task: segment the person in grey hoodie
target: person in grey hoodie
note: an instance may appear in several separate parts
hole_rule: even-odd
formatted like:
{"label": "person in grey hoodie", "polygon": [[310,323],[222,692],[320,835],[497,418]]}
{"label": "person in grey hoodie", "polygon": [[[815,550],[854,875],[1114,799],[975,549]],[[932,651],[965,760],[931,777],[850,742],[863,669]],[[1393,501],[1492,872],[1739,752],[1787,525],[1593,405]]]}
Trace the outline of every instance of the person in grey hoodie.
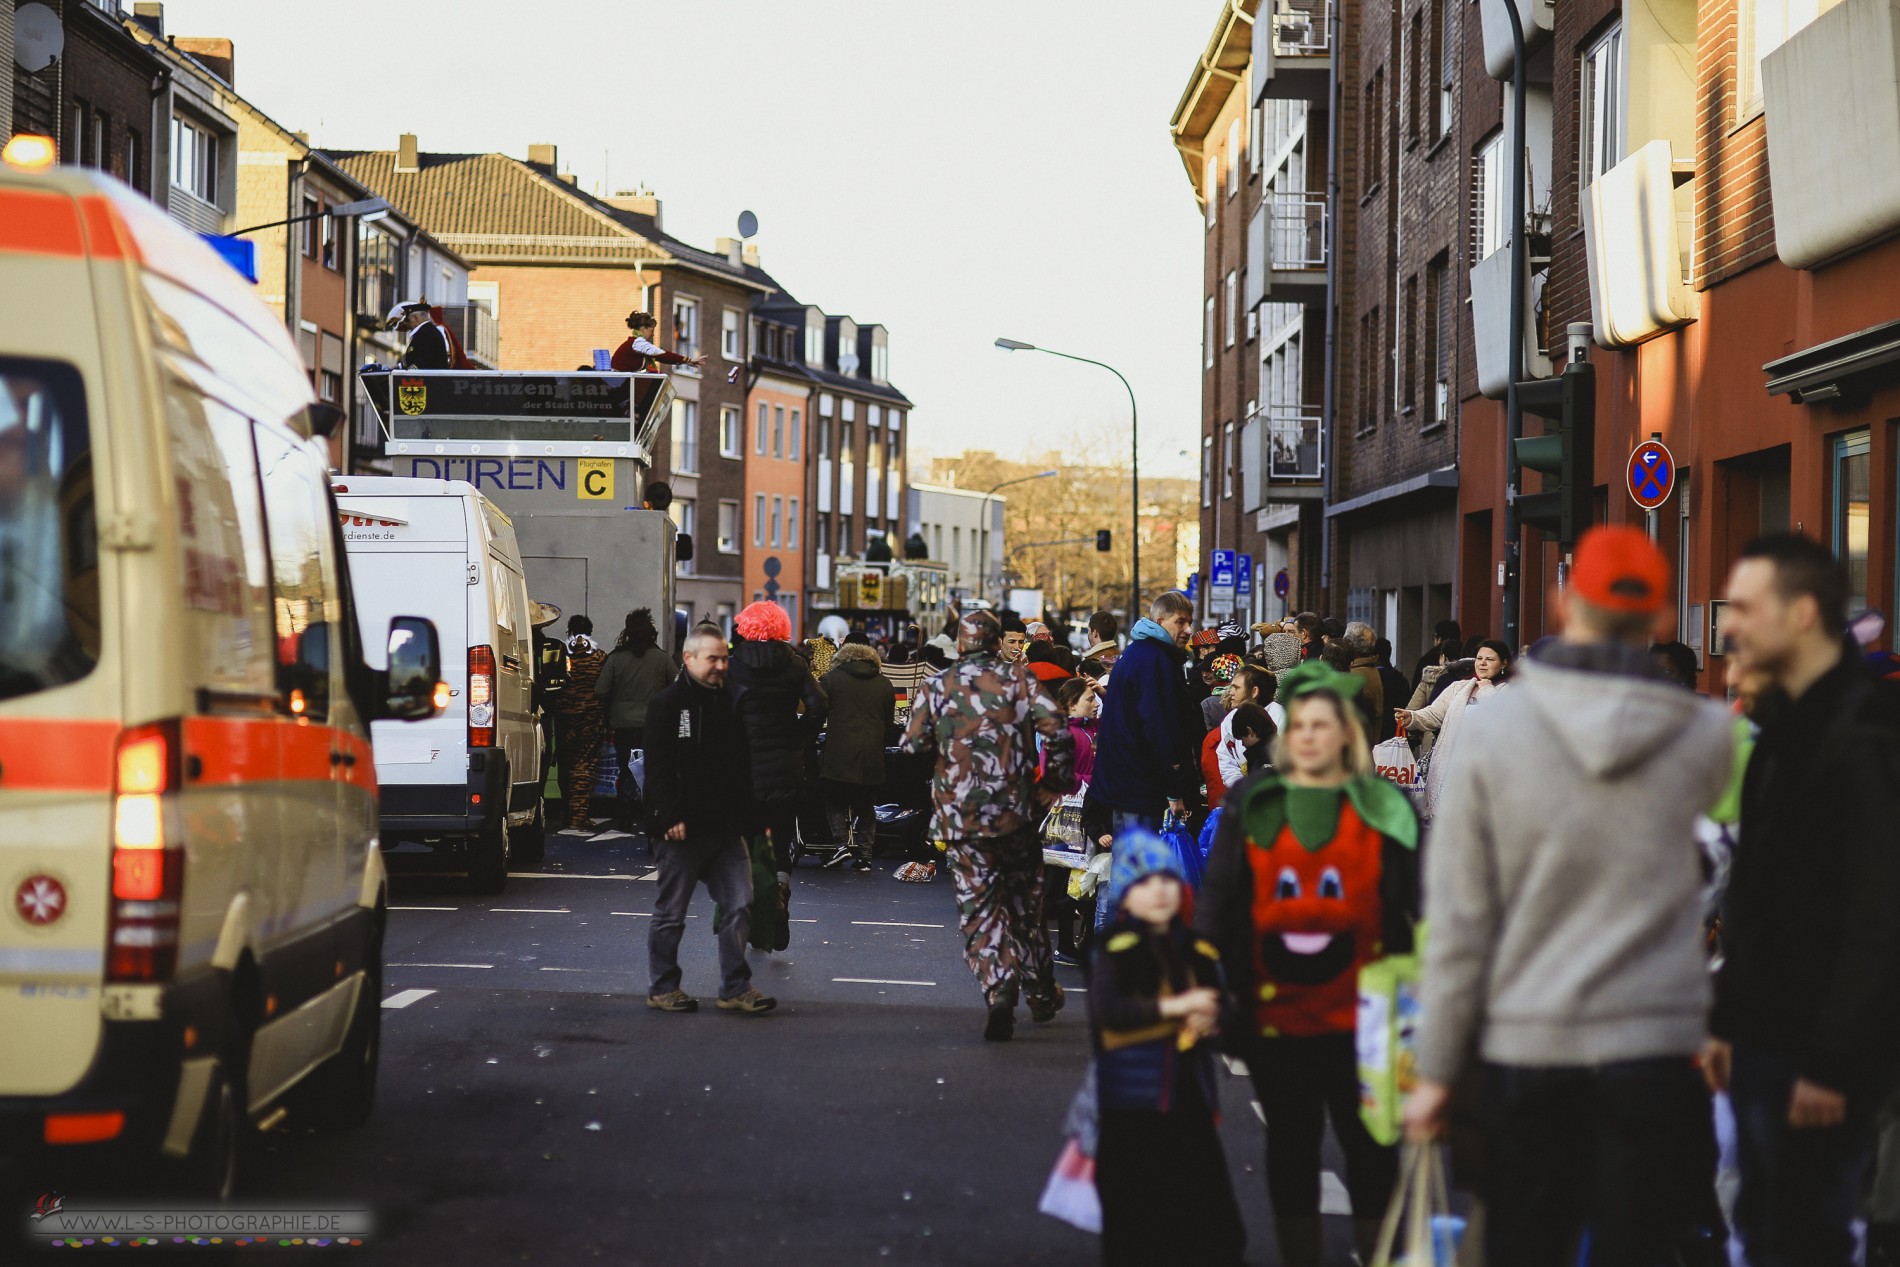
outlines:
{"label": "person in grey hoodie", "polygon": [[1426,921],[1417,1086],[1406,1107],[1407,1136],[1420,1144],[1444,1133],[1452,1085],[1475,1050],[1482,1131],[1486,1262],[1526,1267],[1574,1263],[1582,1227],[1591,1229],[1591,1261],[1639,1267],[1669,1263],[1691,1220],[1698,1176],[1694,1143],[1708,1132],[1710,1103],[1693,1063],[1706,1036],[1711,987],[1703,947],[1694,818],[1717,801],[1730,777],[1732,729],[1720,707],[1656,677],[1647,650],[1649,629],[1670,592],[1668,563],[1640,530],[1596,528],[1582,538],[1563,599],[1564,635],[1524,666],[1514,686],[1470,718],[1426,848]]}

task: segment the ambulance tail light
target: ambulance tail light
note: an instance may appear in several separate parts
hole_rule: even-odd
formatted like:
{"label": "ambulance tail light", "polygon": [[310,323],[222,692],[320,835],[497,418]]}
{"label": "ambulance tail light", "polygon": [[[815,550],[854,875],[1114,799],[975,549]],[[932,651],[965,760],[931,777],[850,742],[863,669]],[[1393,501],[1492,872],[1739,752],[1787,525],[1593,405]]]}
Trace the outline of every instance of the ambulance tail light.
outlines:
{"label": "ambulance tail light", "polygon": [[180,843],[167,835],[166,812],[173,793],[182,786],[183,753],[181,725],[174,720],[125,730],[116,747],[113,816],[112,888],[107,977],[111,982],[148,982],[169,980],[176,962],[184,856]]}
{"label": "ambulance tail light", "polygon": [[485,645],[471,648],[468,655],[468,740],[470,748],[492,748],[495,743],[495,659],[491,648]]}

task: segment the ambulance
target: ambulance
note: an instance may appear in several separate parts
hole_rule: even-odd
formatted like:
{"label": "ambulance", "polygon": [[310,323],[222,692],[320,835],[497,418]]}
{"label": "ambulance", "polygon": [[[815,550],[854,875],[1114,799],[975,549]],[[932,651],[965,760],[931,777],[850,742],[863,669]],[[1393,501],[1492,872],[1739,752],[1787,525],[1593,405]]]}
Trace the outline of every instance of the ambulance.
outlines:
{"label": "ambulance", "polygon": [[[246,1143],[291,1115],[315,1127],[355,1124],[372,1110],[377,1070],[386,878],[380,855],[371,722],[434,717],[447,704],[436,632],[427,620],[400,616],[376,631],[359,631],[321,436],[340,416],[316,400],[286,329],[224,260],[128,188],[97,172],[16,166],[17,137],[0,163],[0,904],[0,1153],[30,1176],[126,1159],[208,1195],[228,1196]],[[365,663],[365,632],[384,668]]]}

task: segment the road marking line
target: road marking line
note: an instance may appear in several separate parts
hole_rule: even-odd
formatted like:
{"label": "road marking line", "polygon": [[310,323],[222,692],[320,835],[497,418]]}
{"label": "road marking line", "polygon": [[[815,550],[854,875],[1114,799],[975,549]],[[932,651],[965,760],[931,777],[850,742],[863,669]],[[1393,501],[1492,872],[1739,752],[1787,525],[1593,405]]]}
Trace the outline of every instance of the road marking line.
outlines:
{"label": "road marking line", "polygon": [[1339,1176],[1330,1170],[1323,1170],[1321,1176],[1321,1192],[1320,1211],[1322,1215],[1349,1215],[1353,1213],[1349,1193]]}
{"label": "road marking line", "polygon": [[488,963],[467,963],[408,962],[404,963],[389,963],[386,967],[411,968],[444,968],[467,969],[491,969],[495,965]]}
{"label": "road marking line", "polygon": [[912,928],[942,929],[946,925],[935,923],[917,923],[890,921],[862,921],[854,920],[850,922],[855,926],[868,926]]}
{"label": "road marking line", "polygon": [[393,905],[386,908],[390,910],[419,911],[441,911],[452,912],[460,909],[452,906]]}
{"label": "road marking line", "polygon": [[810,923],[814,924],[820,921],[816,919],[800,918],[789,918],[787,922]]}
{"label": "road marking line", "polygon": [[613,911],[608,913],[614,916],[627,916],[634,917],[651,918],[651,913]]}
{"label": "road marking line", "polygon": [[1258,1100],[1252,1100],[1251,1106],[1254,1113],[1263,1125],[1265,1124],[1264,1110],[1261,1104]]}
{"label": "road marking line", "polygon": [[592,968],[570,967],[543,966],[538,969],[544,972],[590,972],[627,973],[631,970],[617,970]]}
{"label": "road marking line", "polygon": [[515,879],[565,879],[588,880],[632,880],[650,878],[650,876],[638,876],[622,873],[600,874],[546,873],[510,872],[509,877]]}
{"label": "road marking line", "polygon": [[833,983],[854,983],[888,985],[917,986],[935,986],[937,982],[931,981],[899,980],[858,978],[833,978]]}
{"label": "road marking line", "polygon": [[414,1003],[435,993],[435,989],[408,989],[393,995],[382,1001],[381,1007],[389,1009],[398,1009],[405,1008]]}
{"label": "road marking line", "polygon": [[569,908],[486,908],[492,913],[539,913],[562,914],[573,913]]}
{"label": "road marking line", "polygon": [[1235,1057],[1223,1055],[1222,1059],[1231,1075],[1236,1077],[1245,1078],[1249,1076],[1249,1069],[1243,1061]]}

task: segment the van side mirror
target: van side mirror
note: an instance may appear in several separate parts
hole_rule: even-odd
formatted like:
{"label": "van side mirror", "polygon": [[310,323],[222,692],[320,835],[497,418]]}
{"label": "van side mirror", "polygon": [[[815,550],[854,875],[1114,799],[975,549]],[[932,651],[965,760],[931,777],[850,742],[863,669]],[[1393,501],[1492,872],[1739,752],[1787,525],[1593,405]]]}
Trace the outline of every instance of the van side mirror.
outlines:
{"label": "van side mirror", "polygon": [[690,562],[694,556],[694,545],[691,533],[677,533],[676,542],[676,561],[680,563]]}
{"label": "van side mirror", "polygon": [[442,662],[438,634],[432,621],[421,617],[399,616],[390,621],[388,641],[388,666],[384,673],[381,714],[384,719],[409,721],[431,718],[441,713],[446,704],[446,698],[438,702],[437,693],[441,683]]}

